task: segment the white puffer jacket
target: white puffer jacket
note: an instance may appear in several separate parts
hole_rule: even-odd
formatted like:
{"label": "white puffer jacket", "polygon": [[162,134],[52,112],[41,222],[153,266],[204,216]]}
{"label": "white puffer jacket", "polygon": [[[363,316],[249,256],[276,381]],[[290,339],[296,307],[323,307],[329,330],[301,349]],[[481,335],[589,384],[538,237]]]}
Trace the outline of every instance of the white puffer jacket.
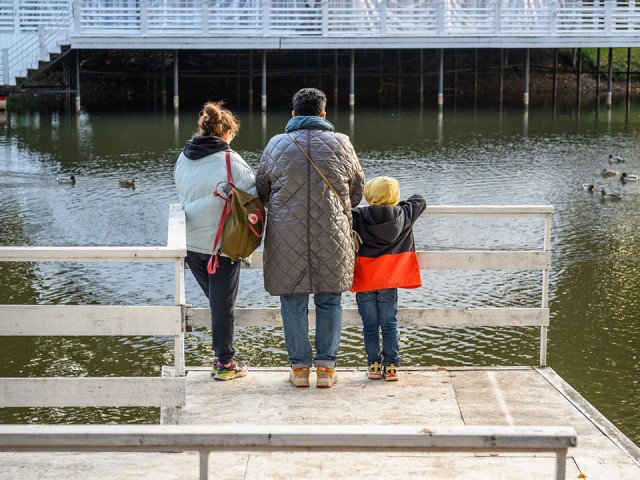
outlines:
{"label": "white puffer jacket", "polygon": [[219,181],[227,181],[227,175],[225,155],[226,150],[230,150],[230,155],[232,176],[236,187],[256,195],[255,177],[251,168],[242,158],[239,154],[232,150],[227,143],[217,137],[193,137],[178,158],[174,173],[175,184],[180,202],[186,214],[186,237],[188,250],[201,253],[212,253],[215,236],[217,232],[222,211],[223,200],[212,195]]}

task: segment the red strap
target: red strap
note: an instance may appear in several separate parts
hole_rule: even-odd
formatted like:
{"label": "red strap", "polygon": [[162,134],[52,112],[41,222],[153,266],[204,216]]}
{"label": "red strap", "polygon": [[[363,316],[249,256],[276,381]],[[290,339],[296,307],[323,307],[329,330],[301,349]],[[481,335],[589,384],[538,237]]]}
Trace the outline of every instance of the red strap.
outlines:
{"label": "red strap", "polygon": [[[216,248],[221,238],[226,217],[231,213],[231,199],[232,191],[226,197],[219,193],[218,186],[221,182],[217,184],[213,195],[223,199],[224,203],[217,232],[215,238],[211,257],[207,265],[207,270],[209,274],[215,274],[218,266],[219,266],[219,261],[220,251],[216,252]],[[233,187],[233,181],[230,163],[230,151],[227,149],[225,156],[227,173],[228,175],[228,181]]]}
{"label": "red strap", "polygon": [[231,170],[230,157],[230,150],[227,150],[225,156],[227,173],[228,175],[228,180],[233,186],[234,184]]}

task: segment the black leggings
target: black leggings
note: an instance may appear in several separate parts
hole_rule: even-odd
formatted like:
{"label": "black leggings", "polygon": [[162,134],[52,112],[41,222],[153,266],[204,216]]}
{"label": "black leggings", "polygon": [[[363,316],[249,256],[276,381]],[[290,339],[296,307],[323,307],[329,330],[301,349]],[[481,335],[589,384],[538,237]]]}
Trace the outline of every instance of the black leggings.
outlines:
{"label": "black leggings", "polygon": [[233,346],[235,318],[235,304],[237,296],[240,276],[240,261],[233,262],[227,257],[219,256],[219,265],[215,274],[208,274],[207,265],[211,255],[188,251],[186,261],[196,279],[209,301],[211,312],[212,348],[220,363],[226,364],[232,360],[235,354]]}

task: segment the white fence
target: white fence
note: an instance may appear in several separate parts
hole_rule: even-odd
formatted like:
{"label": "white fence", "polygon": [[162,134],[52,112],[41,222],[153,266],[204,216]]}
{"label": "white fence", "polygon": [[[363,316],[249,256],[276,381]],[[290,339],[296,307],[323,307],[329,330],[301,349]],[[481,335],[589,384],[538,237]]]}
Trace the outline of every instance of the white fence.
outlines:
{"label": "white fence", "polygon": [[[208,49],[215,48],[368,48],[534,48],[594,46],[601,47],[640,46],[640,2],[631,0],[337,0],[0,0],[0,44],[1,54],[0,85],[15,85],[15,78],[23,76],[49,53],[58,51],[61,44],[83,49],[126,48]],[[3,41],[19,35],[21,39],[9,46]]]}
{"label": "white fence", "polygon": [[550,452],[556,455],[555,480],[566,480],[566,460],[568,448],[577,446],[577,435],[572,427],[467,426],[443,427],[396,425],[359,425],[339,426],[317,425],[219,425],[159,426],[134,426],[112,425],[84,426],[40,426],[22,425],[0,426],[0,451],[17,452],[67,451],[78,452],[113,451],[200,451],[200,480],[209,479],[209,451],[298,451],[351,452],[358,451],[388,453],[393,452],[498,452]]}
{"label": "white fence", "polygon": [[185,222],[184,212],[179,205],[172,205],[169,214],[167,247],[0,247],[0,262],[174,262],[175,306],[115,306],[93,305],[0,305],[0,336],[174,336],[174,368],[163,368],[163,377],[79,377],[0,378],[0,407],[132,406],[151,406],[170,407],[163,410],[168,422],[174,408],[185,404],[184,349],[184,257],[186,253]]}
{"label": "white fence", "polygon": [[[178,407],[185,404],[184,332],[191,326],[210,326],[210,310],[186,307],[184,284],[184,257],[186,253],[185,221],[184,212],[178,204],[170,207],[167,247],[0,247],[0,262],[84,261],[137,262],[169,261],[175,263],[175,306],[0,305],[0,335],[33,336],[127,336],[142,335],[174,337],[175,361],[173,369],[163,368],[163,378],[137,377],[111,378],[0,378],[0,407],[67,406],[147,406]],[[552,206],[428,206],[422,217],[524,217],[544,219],[543,245],[537,251],[434,251],[418,252],[421,270],[495,270],[542,271],[542,295],[540,308],[398,308],[399,324],[412,326],[499,327],[540,327],[540,366],[546,366],[547,332],[549,321],[548,296],[551,255],[550,246]],[[279,308],[245,308],[237,310],[237,325],[266,326],[281,326]],[[343,325],[361,325],[357,308],[346,308],[343,315]],[[163,422],[178,422],[178,412],[172,408],[163,408]],[[262,268],[262,256],[259,250],[253,257],[253,267]],[[311,310],[310,321],[314,320],[315,311]]]}

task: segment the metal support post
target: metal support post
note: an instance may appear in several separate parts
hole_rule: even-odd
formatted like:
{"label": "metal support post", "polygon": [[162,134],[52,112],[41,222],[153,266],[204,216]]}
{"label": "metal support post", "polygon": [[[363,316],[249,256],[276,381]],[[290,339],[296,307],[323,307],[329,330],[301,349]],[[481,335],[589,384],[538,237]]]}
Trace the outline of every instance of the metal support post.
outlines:
{"label": "metal support post", "polygon": [[174,88],[173,105],[176,112],[179,108],[179,68],[178,61],[179,59],[178,50],[174,50],[174,67],[173,72]]}
{"label": "metal support post", "polygon": [[419,78],[419,103],[421,106],[424,105],[424,50],[420,48],[420,59],[419,63],[420,67]]}
{"label": "metal support post", "polygon": [[524,91],[524,107],[528,109],[529,103],[529,87],[530,57],[530,50],[526,48],[525,64],[525,68]]}
{"label": "metal support post", "polygon": [[608,69],[608,79],[607,102],[607,109],[611,110],[612,104],[612,87],[613,65],[613,48],[609,48]]}
{"label": "metal support post", "polygon": [[248,70],[249,68],[248,77],[248,100],[249,110],[252,111],[253,109],[253,98],[254,94],[253,85],[253,50],[248,50]]}
{"label": "metal support post", "polygon": [[444,95],[443,91],[444,85],[444,59],[443,55],[444,50],[440,48],[439,53],[439,71],[438,94],[438,108],[442,109],[444,102]]}
{"label": "metal support post", "polygon": [[350,108],[354,108],[355,104],[355,51],[351,48],[350,55],[350,85],[349,104]]}
{"label": "metal support post", "polygon": [[261,105],[262,112],[266,112],[267,106],[267,61],[266,50],[263,50],[262,59],[262,82]]}
{"label": "metal support post", "polygon": [[581,50],[579,47],[577,50],[577,62],[576,69],[577,73],[576,80],[576,103],[579,110],[581,103],[581,88],[582,66],[582,57]]}
{"label": "metal support post", "polygon": [[80,51],[77,49],[75,59],[75,87],[76,91],[75,102],[75,109],[76,113],[80,113],[81,105],[80,98],[81,100],[80,89]]}

